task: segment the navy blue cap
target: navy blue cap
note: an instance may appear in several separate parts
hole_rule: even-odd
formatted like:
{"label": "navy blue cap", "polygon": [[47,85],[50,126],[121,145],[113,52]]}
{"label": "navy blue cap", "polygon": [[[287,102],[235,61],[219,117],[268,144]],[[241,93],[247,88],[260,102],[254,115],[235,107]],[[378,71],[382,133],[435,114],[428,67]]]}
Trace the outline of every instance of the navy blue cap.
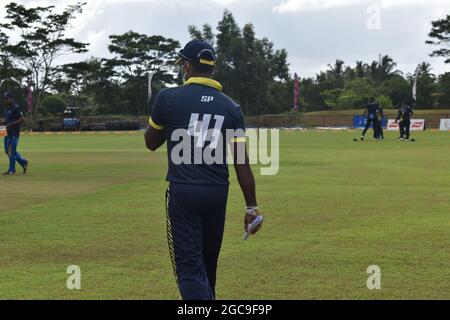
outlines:
{"label": "navy blue cap", "polygon": [[2,99],[9,99],[13,98],[13,95],[9,92],[5,92],[2,97]]}
{"label": "navy blue cap", "polygon": [[188,43],[179,53],[180,59],[185,60],[196,63],[213,66],[215,65],[216,57],[215,51],[213,47],[208,43],[204,41],[198,40],[193,40]]}

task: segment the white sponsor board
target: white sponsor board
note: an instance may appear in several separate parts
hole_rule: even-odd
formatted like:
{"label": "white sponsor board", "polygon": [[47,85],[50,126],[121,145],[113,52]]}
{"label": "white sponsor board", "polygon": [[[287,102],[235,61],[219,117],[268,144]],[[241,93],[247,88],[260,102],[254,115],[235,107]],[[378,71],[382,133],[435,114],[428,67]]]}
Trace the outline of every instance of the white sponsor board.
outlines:
{"label": "white sponsor board", "polygon": [[[424,131],[425,129],[425,119],[412,119],[411,121],[411,125],[410,130],[413,131]],[[394,119],[390,119],[388,122],[388,125],[387,130],[390,131],[399,131],[399,123],[396,123]]]}
{"label": "white sponsor board", "polygon": [[450,119],[441,119],[440,126],[440,131],[450,131]]}

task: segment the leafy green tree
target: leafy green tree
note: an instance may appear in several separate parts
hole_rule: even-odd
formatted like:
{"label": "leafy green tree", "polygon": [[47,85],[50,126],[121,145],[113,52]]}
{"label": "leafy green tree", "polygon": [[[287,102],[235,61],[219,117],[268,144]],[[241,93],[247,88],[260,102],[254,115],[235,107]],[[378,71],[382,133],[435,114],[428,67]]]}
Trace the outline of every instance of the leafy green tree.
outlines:
{"label": "leafy green tree", "polygon": [[[436,87],[436,76],[431,73],[431,64],[424,62],[419,64],[417,68],[418,72],[417,91],[417,97],[416,106],[422,109],[432,109],[434,106],[434,94]],[[410,78],[411,84],[411,88],[413,84],[415,79],[415,75],[411,75]]]}
{"label": "leafy green tree", "polygon": [[148,73],[152,71],[155,85],[153,92],[157,93],[162,87],[177,83],[177,74],[178,68],[175,63],[177,59],[177,50],[180,46],[178,41],[160,36],[149,36],[131,31],[123,34],[110,36],[111,42],[108,48],[114,57],[106,61],[107,65],[117,73],[122,90],[124,94],[122,95],[123,111],[127,113],[140,114],[145,114],[148,109]]}
{"label": "leafy green tree", "polygon": [[440,75],[438,79],[437,89],[435,95],[436,93],[436,98],[438,103],[438,107],[444,109],[450,109],[450,72],[447,72],[447,73]]}
{"label": "leafy green tree", "polygon": [[346,108],[347,107],[343,107],[343,103],[346,103],[338,100],[342,97],[344,93],[344,89],[337,88],[339,89],[335,89],[327,90],[320,93],[323,97],[327,106],[332,110],[337,110]]}
{"label": "leafy green tree", "polygon": [[201,31],[197,27],[192,25],[188,26],[188,31],[192,39],[201,40],[207,42],[212,46],[215,46],[215,36],[214,32],[212,28],[209,24],[204,24]]}
{"label": "leafy green tree", "polygon": [[224,87],[224,91],[239,103],[240,103],[245,113],[255,115],[260,114],[286,111],[292,108],[292,87],[287,87],[290,80],[286,49],[275,50],[273,43],[266,38],[258,39],[255,35],[254,26],[248,23],[241,30],[230,11],[225,11],[221,20],[218,24],[216,35],[212,34],[209,25],[204,25],[202,31],[191,25],[188,30],[192,39],[200,39],[215,44],[217,55],[217,63],[215,77]]}
{"label": "leafy green tree", "polygon": [[[264,113],[271,114],[277,114],[282,113],[293,110],[293,103],[294,99],[293,86],[294,85],[293,80],[290,80],[285,83],[283,82],[274,82],[270,85],[266,100],[266,105],[268,107],[264,109]],[[301,111],[304,111],[305,108],[301,102]]]}
{"label": "leafy green tree", "polygon": [[373,84],[369,79],[365,78],[358,78],[351,81],[346,81],[344,89],[338,89],[327,91],[326,92],[328,95],[327,104],[333,109],[341,110],[346,109],[351,109],[360,108],[367,103],[370,97],[375,95],[375,90]]}
{"label": "leafy green tree", "polygon": [[[9,37],[5,33],[0,30],[0,84],[5,83],[5,81],[12,80],[21,83],[23,78],[26,76],[26,73],[22,70],[16,67],[13,63],[8,52],[4,49],[7,47]],[[1,24],[0,27],[1,29]]]}
{"label": "leafy green tree", "polygon": [[91,59],[86,62],[89,64],[89,70],[83,90],[83,94],[89,98],[85,107],[88,112],[98,114],[121,114],[128,113],[123,102],[123,88],[114,69],[108,62],[106,59]]}
{"label": "leafy green tree", "polygon": [[365,77],[366,73],[366,71],[365,66],[363,61],[357,61],[356,64],[355,70],[354,70],[356,75],[358,78],[362,78]]}
{"label": "leafy green tree", "polygon": [[78,14],[82,12],[83,3],[79,3],[69,6],[60,13],[55,12],[55,6],[26,8],[25,6],[12,2],[6,5],[6,23],[0,24],[0,28],[4,34],[6,29],[6,31],[17,34],[18,41],[12,43],[8,42],[2,49],[11,59],[15,66],[26,71],[31,78],[33,83],[35,95],[34,104],[34,115],[37,115],[42,104],[44,95],[50,88],[55,76],[55,61],[59,56],[75,53],[81,53],[86,52],[87,44],[76,41],[72,38],[67,37],[65,34],[70,25],[71,20]]}
{"label": "leafy green tree", "polygon": [[6,90],[11,83],[19,84],[20,87],[26,77],[26,72],[18,68],[17,69],[7,55],[0,55],[0,84],[2,84],[1,89]]}
{"label": "leafy green tree", "polygon": [[379,65],[378,61],[373,61],[372,63],[368,64],[365,65],[367,72],[366,72],[367,74],[372,80],[377,81],[378,81],[380,77],[379,74]]}
{"label": "leafy green tree", "polygon": [[[83,114],[92,113],[98,104],[99,103],[94,102],[96,97],[110,85],[97,85],[101,78],[101,74],[104,73],[105,69],[104,63],[100,60],[94,58],[85,61],[58,66],[58,73],[52,85],[52,89],[57,92],[59,95],[73,107],[77,107],[81,108]],[[113,78],[114,73],[111,71],[105,76]],[[113,105],[114,101],[107,104]],[[112,95],[115,93],[109,93]]]}
{"label": "leafy green tree", "polygon": [[401,105],[404,101],[413,101],[412,92],[412,87],[410,82],[400,75],[394,75],[380,84],[378,92],[382,95],[388,96],[394,105]]}
{"label": "leafy green tree", "polygon": [[[222,20],[218,23],[216,41],[217,62],[215,75],[218,81],[223,84],[225,92],[239,102],[242,106],[245,112],[248,110],[242,92],[242,84],[246,82],[247,79],[240,78],[240,73],[245,62],[244,63],[243,57],[245,49],[245,45],[242,38],[242,33],[231,12],[225,11]],[[242,81],[236,81],[236,79],[240,79]],[[246,87],[250,90],[250,85]]]}
{"label": "leafy green tree", "polygon": [[[412,89],[414,81],[414,75],[403,76],[402,72],[396,69],[396,63],[388,56],[380,55],[380,59],[369,64],[357,60],[355,67],[345,67],[343,63],[338,60],[325,71],[319,73],[313,78],[301,79],[300,100],[305,109],[309,111],[335,109],[339,110],[359,107],[366,104],[370,96],[374,96],[383,101],[384,106],[399,105],[406,101],[413,102]],[[448,73],[437,77],[432,73],[431,64],[423,63],[418,66],[419,72],[417,95],[417,108],[421,109],[428,108],[448,108],[450,87]]]}
{"label": "leafy green tree", "polygon": [[391,78],[396,75],[401,74],[396,68],[397,65],[391,57],[387,55],[380,55],[378,61],[374,61],[370,64],[366,64],[365,67],[366,71],[364,73],[370,77],[370,78],[378,83],[380,83]]}
{"label": "leafy green tree", "polygon": [[45,115],[50,115],[57,116],[62,114],[67,106],[67,104],[64,99],[60,96],[56,95],[49,95],[51,96],[46,96],[43,100],[41,113]]}
{"label": "leafy green tree", "polygon": [[378,80],[383,81],[388,79],[395,75],[399,74],[399,71],[395,69],[397,65],[391,57],[387,55],[380,55],[380,57],[378,63]]}
{"label": "leafy green tree", "polygon": [[124,106],[123,99],[123,95],[128,93],[122,91],[123,89],[117,73],[107,60],[95,58],[90,59],[82,62],[64,65],[58,69],[58,76],[53,85],[53,90],[57,91],[64,98],[73,106],[80,107],[83,114],[105,114],[128,113]]}
{"label": "leafy green tree", "polygon": [[429,34],[430,40],[426,41],[426,43],[432,45],[441,47],[434,51],[430,56],[437,57],[442,57],[446,58],[445,62],[450,64],[450,15],[448,15],[444,18],[432,22],[432,29]]}
{"label": "leafy green tree", "polygon": [[92,64],[89,63],[89,61],[84,61],[82,62],[72,63],[64,65],[58,67],[58,74],[54,82],[52,87],[59,92],[75,95],[80,95],[84,86],[88,82],[89,76],[92,71]]}
{"label": "leafy green tree", "polygon": [[389,109],[393,107],[393,103],[389,96],[381,95],[375,98],[377,99],[377,100],[380,105],[383,109]]}
{"label": "leafy green tree", "polygon": [[328,72],[330,76],[334,77],[337,80],[339,80],[343,78],[344,72],[344,64],[345,62],[339,59],[337,59],[334,64],[334,65],[329,64],[328,66],[329,68]]}
{"label": "leafy green tree", "polygon": [[[315,79],[309,78],[305,78],[300,80],[300,103],[304,111],[310,111],[327,110],[328,107],[322,94],[319,88],[318,83]],[[291,90],[293,87],[293,81],[290,85]]]}

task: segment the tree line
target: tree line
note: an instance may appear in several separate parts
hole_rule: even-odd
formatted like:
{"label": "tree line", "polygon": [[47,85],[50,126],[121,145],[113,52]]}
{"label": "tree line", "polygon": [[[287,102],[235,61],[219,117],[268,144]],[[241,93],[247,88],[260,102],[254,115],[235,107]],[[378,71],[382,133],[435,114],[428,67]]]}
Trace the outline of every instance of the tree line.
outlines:
{"label": "tree line", "polygon": [[[5,23],[0,23],[0,89],[12,91],[21,105],[25,105],[25,83],[31,83],[33,88],[33,116],[60,115],[68,106],[81,108],[83,115],[116,114],[144,115],[149,113],[152,101],[160,89],[182,84],[181,70],[175,63],[181,45],[179,41],[159,35],[146,35],[131,31],[118,35],[109,36],[108,50],[111,54],[110,58],[92,57],[83,61],[62,65],[55,63],[62,55],[87,53],[89,44],[80,42],[65,35],[72,21],[83,11],[84,3],[76,3],[57,13],[54,6],[40,7],[28,7],[12,2],[6,5]],[[257,39],[254,26],[250,23],[240,27],[227,9],[215,29],[207,23],[201,26],[188,26],[187,30],[192,39],[201,39],[208,42],[216,48],[218,61],[215,78],[223,84],[225,92],[240,104],[247,115],[273,114],[293,112],[293,75],[289,72],[288,55],[286,49],[276,49],[274,43],[265,37]],[[375,96],[385,108],[408,101],[413,103],[412,88],[416,74],[405,74],[396,69],[397,63],[389,55],[381,55],[377,61],[369,62],[358,61],[352,66],[338,59],[314,77],[300,78],[300,109],[304,111],[331,110],[361,108],[371,96]],[[450,73],[434,75],[430,64],[425,62],[418,65],[418,79],[416,108],[450,108]],[[445,57],[450,64],[450,15],[433,23],[428,43],[438,47],[431,55]],[[153,73],[152,100],[148,100],[148,72]],[[15,41],[8,37],[12,33],[16,33]]]}

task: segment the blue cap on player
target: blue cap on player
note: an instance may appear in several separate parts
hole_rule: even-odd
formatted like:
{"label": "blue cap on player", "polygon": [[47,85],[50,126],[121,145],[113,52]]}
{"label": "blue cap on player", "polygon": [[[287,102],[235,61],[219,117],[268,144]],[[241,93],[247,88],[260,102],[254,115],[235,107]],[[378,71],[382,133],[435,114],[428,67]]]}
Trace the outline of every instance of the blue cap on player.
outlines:
{"label": "blue cap on player", "polygon": [[2,99],[9,99],[13,98],[13,96],[10,92],[6,92],[2,95]]}
{"label": "blue cap on player", "polygon": [[204,41],[198,40],[193,40],[188,43],[179,53],[180,59],[177,61],[186,60],[194,63],[207,65],[211,66],[215,66],[216,56],[215,51],[213,47],[208,43]]}

